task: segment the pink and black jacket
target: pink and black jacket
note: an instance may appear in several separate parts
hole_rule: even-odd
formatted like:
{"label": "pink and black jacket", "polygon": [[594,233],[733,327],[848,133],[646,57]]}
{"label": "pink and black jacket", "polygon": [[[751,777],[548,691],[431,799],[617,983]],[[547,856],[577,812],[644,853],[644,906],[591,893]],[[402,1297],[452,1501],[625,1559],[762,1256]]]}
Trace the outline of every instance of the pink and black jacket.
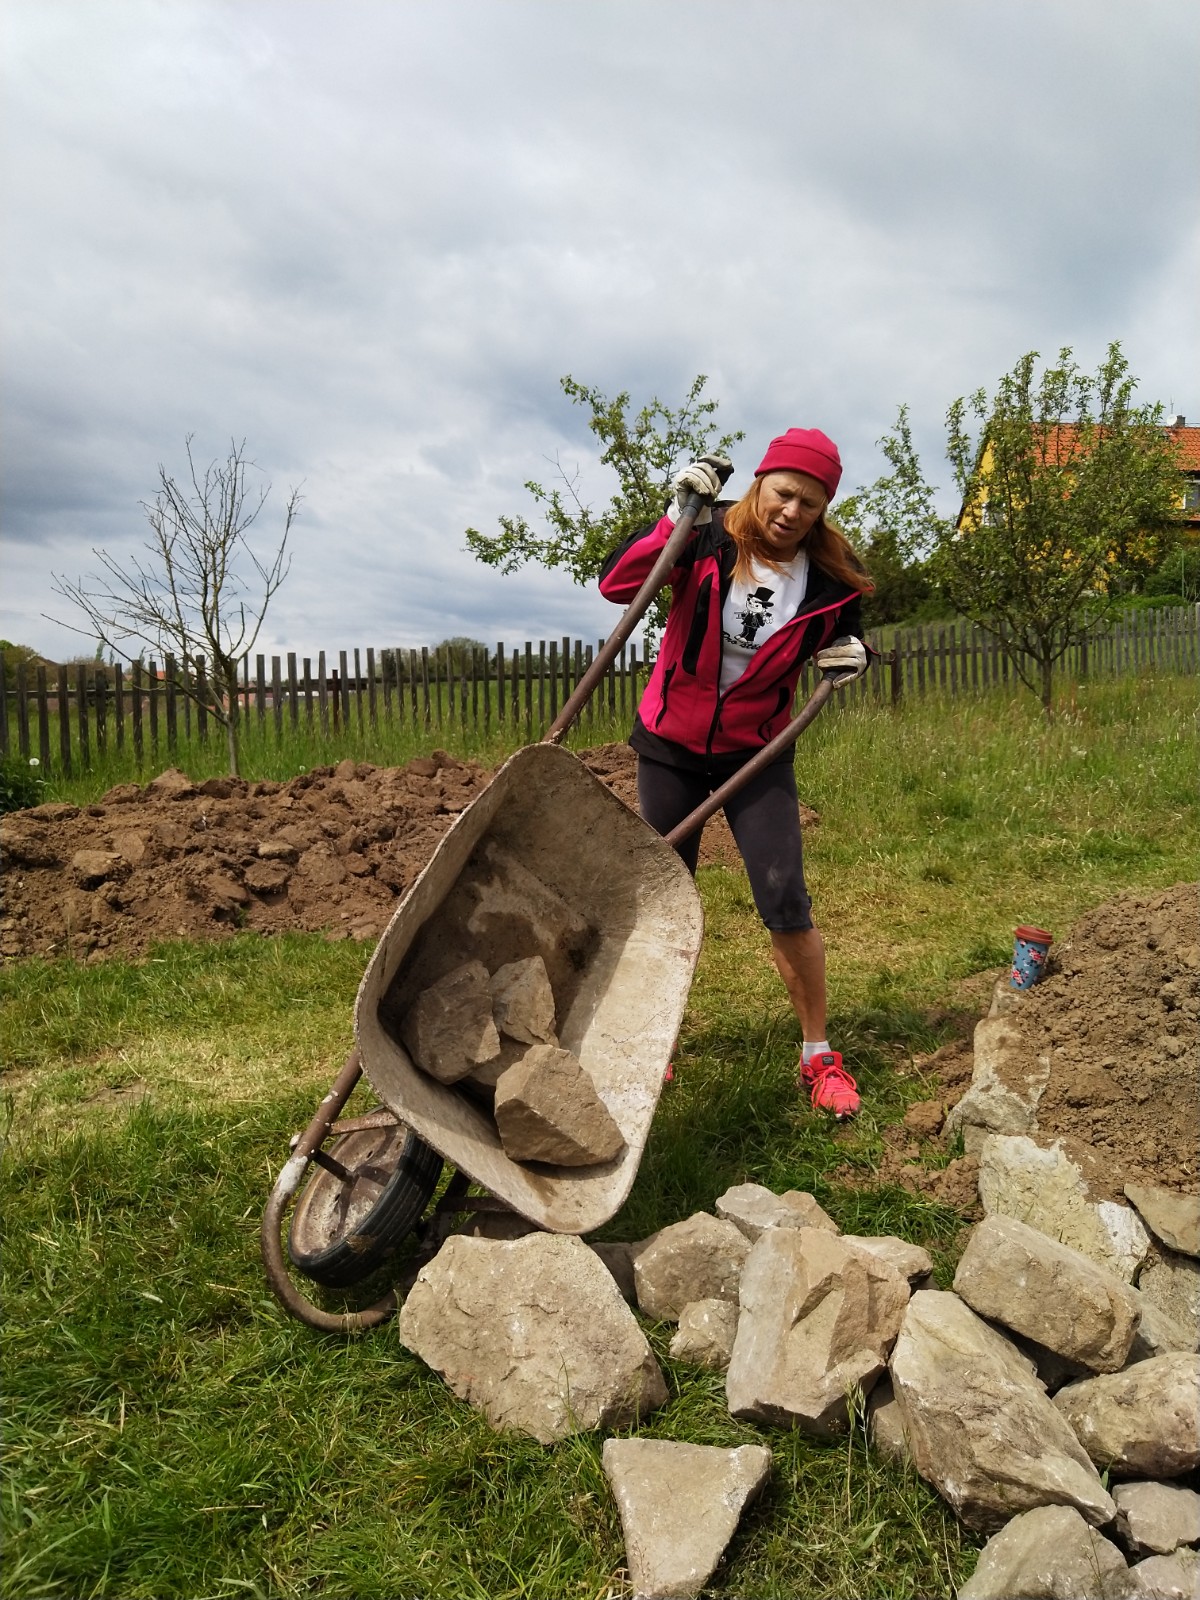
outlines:
{"label": "pink and black jacket", "polygon": [[[679,747],[704,761],[728,765],[732,758],[747,757],[781,731],[789,721],[798,678],[804,662],[838,636],[862,637],[861,592],[811,566],[807,592],[798,612],[763,645],[744,674],[722,696],[719,691],[722,653],[722,612],[736,561],[736,547],[722,527],[726,503],[717,503],[711,522],[695,530],[668,579],[673,596],[657,662],[644,692],[630,743],[642,754],[680,766],[678,755],[659,742]],[[599,586],[604,597],[624,605],[633,598],[669,538],[674,524],[664,515],[654,527],[635,533],[607,558],[601,570]]]}

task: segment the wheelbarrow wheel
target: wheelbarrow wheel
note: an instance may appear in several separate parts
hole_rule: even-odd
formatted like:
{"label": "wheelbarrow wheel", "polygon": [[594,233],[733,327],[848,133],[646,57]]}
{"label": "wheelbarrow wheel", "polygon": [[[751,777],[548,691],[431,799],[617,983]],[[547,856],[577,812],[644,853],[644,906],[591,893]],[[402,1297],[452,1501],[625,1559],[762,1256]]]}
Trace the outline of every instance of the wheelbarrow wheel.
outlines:
{"label": "wheelbarrow wheel", "polygon": [[351,1131],[334,1140],[327,1153],[329,1165],[318,1165],[296,1200],[288,1235],[288,1255],[296,1269],[315,1282],[330,1288],[348,1288],[373,1273],[417,1226],[433,1194],[442,1171],[442,1157],[401,1122],[389,1126]]}

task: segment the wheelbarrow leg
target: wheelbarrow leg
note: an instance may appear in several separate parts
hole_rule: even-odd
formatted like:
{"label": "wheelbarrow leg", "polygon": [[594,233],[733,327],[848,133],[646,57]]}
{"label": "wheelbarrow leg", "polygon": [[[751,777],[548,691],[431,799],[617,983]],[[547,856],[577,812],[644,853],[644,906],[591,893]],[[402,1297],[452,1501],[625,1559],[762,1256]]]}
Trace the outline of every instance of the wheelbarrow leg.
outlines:
{"label": "wheelbarrow leg", "polygon": [[362,1074],[361,1056],[356,1048],[348,1057],[328,1094],[324,1097],[307,1129],[299,1138],[279,1174],[265,1208],[260,1235],[261,1253],[269,1285],[288,1312],[315,1329],[336,1333],[359,1332],[381,1324],[394,1314],[397,1304],[394,1290],[370,1307],[358,1312],[330,1313],[316,1306],[297,1290],[286,1269],[281,1243],[281,1226],[286,1209],[298,1189],[310,1162],[314,1159]]}

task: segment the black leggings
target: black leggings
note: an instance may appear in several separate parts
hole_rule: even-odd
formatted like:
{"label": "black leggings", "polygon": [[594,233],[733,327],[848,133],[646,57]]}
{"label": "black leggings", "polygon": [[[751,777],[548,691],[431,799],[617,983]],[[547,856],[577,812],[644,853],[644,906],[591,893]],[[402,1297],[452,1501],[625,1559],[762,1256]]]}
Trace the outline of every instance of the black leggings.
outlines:
{"label": "black leggings", "polygon": [[[766,928],[779,933],[812,929],[811,902],[804,880],[799,806],[793,765],[790,760],[769,765],[726,803],[723,809],[744,862],[758,911]],[[639,813],[659,833],[664,836],[726,780],[728,772],[716,774],[673,767],[638,755]],[[697,866],[701,829],[675,847],[693,875]]]}

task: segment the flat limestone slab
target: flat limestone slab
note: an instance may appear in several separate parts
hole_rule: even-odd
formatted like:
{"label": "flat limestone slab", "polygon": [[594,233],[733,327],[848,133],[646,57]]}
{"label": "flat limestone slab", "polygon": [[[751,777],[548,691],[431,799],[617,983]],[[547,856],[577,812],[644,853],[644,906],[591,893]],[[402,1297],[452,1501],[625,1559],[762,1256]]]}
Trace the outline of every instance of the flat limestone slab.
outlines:
{"label": "flat limestone slab", "polygon": [[1135,1210],[1106,1200],[1091,1201],[1082,1170],[1065,1154],[1058,1140],[1044,1149],[1025,1136],[989,1135],[982,1141],[978,1184],[980,1199],[986,1213],[1011,1216],[1068,1245],[1106,1267],[1128,1282],[1134,1279],[1151,1243],[1148,1234]]}
{"label": "flat limestone slab", "polygon": [[639,1600],[680,1600],[697,1595],[715,1569],[737,1527],[744,1508],[767,1482],[771,1464],[771,1450],[754,1444],[730,1449],[665,1441],[636,1439],[607,1439],[603,1449],[603,1465],[620,1512],[631,1581]]}
{"label": "flat limestone slab", "polygon": [[974,1574],[958,1591],[958,1600],[1085,1600],[1137,1600],[1145,1592],[1117,1548],[1088,1525],[1073,1507],[1048,1505],[1018,1515],[988,1541],[980,1555]]}
{"label": "flat limestone slab", "polygon": [[1200,1257],[1200,1196],[1183,1194],[1162,1188],[1127,1183],[1124,1187],[1124,1194],[1136,1208],[1150,1231],[1171,1250],[1194,1257]]}
{"label": "flat limestone slab", "polygon": [[993,1214],[975,1226],[956,1272],[953,1289],[980,1315],[999,1322],[1058,1355],[1096,1371],[1117,1372],[1124,1365],[1141,1319],[1137,1292],[1115,1274],[1074,1249],[1013,1218]]}
{"label": "flat limestone slab", "polygon": [[1200,1355],[1173,1353],[1139,1362],[1119,1373],[1087,1379],[1060,1390],[1052,1402],[1070,1424],[1092,1460],[1118,1477],[1165,1478],[1181,1476],[1200,1465]]}
{"label": "flat limestone slab", "polygon": [[[537,744],[517,752],[445,834],[430,862],[398,904],[363,976],[355,1006],[355,1033],[367,1078],[382,1101],[456,1167],[540,1227],[560,1233],[586,1234],[605,1224],[625,1202],[636,1174],[683,1015],[702,938],[703,916],[696,885],[678,855],[566,750]],[[424,988],[469,959],[479,959],[489,970],[541,955],[553,989],[559,1042],[579,1058],[626,1142],[612,1161],[583,1170],[526,1167],[505,1155],[492,1117],[459,1088],[440,1084],[418,1071],[400,1040],[396,1021]]]}
{"label": "flat limestone slab", "polygon": [[884,1369],[909,1297],[909,1283],[884,1261],[821,1228],[771,1228],[759,1235],[742,1271],[739,1320],[726,1383],[727,1402],[732,1415],[797,1428],[824,1438],[844,1432],[849,1424],[848,1395],[858,1387],[866,1394]]}
{"label": "flat limestone slab", "polygon": [[1088,1523],[1100,1527],[1114,1518],[1115,1506],[1078,1438],[1046,1395],[1025,1356],[951,1292],[920,1291],[911,1298],[891,1359],[891,1375],[916,1471],[938,1490],[970,1528],[992,1533],[1017,1514],[1048,1504],[1073,1505]]}
{"label": "flat limestone slab", "polygon": [[400,1341],[442,1376],[456,1394],[483,1412],[494,1429],[522,1431],[547,1445],[580,1430],[626,1426],[664,1402],[668,1396],[662,1373],[639,1326],[612,1277],[595,1253],[579,1239],[538,1232],[510,1242],[452,1235],[432,1262],[422,1269],[401,1310],[399,1320]]}

